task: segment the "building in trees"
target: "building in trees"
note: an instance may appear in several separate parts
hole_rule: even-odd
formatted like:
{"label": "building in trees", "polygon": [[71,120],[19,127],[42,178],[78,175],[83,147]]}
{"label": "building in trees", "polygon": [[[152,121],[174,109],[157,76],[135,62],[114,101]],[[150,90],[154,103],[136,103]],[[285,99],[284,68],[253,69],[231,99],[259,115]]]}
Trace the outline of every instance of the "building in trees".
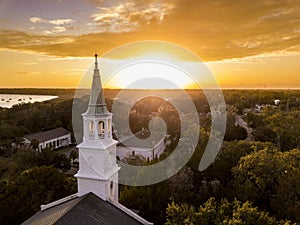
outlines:
{"label": "building in trees", "polygon": [[37,146],[31,146],[33,147],[39,150],[40,150],[47,147],[56,149],[62,147],[68,146],[71,142],[71,132],[61,127],[59,128],[58,128],[43,132],[39,132],[25,135],[24,138],[24,145],[29,147],[33,144]]}
{"label": "building in trees", "polygon": [[[119,139],[117,145],[117,155],[120,159],[124,159],[125,157],[129,157],[138,155],[142,156],[146,159],[152,160],[159,157],[164,151],[166,148],[166,137],[161,138],[156,144],[154,140],[152,143],[152,147],[145,147],[145,146],[130,140],[130,139],[134,137],[130,136],[127,136]],[[144,134],[150,131],[144,129],[133,135],[136,137],[142,139],[148,134]],[[126,145],[123,144],[126,143]]]}
{"label": "building in trees", "polygon": [[128,224],[132,225],[139,224],[152,224],[125,207],[118,202],[118,172],[120,168],[116,162],[116,145],[117,141],[112,138],[112,115],[107,109],[105,101],[100,76],[96,53],[95,58],[95,66],[89,103],[87,111],[83,115],[83,142],[77,146],[79,149],[79,170],[75,177],[77,178],[78,192],[75,194],[46,205],[41,206],[41,211],[34,215],[22,224],[108,224]]}

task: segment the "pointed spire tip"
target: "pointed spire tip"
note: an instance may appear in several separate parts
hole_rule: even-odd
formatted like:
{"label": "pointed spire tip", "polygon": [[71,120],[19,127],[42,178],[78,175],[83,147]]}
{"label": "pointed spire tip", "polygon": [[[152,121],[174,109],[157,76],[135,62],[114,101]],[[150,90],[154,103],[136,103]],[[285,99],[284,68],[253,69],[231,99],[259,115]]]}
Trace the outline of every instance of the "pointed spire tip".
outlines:
{"label": "pointed spire tip", "polygon": [[98,54],[96,52],[94,56],[95,56],[95,67],[97,70],[98,66],[98,60],[97,62]]}

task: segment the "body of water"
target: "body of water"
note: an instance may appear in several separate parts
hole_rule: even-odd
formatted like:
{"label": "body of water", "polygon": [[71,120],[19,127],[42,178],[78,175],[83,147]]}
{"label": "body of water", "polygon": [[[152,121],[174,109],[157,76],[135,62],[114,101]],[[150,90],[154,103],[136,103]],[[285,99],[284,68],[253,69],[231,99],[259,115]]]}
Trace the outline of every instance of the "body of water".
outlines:
{"label": "body of water", "polygon": [[13,94],[0,94],[0,107],[6,108],[10,108],[14,105],[25,103],[28,103],[41,102],[53,99],[58,98],[57,96],[45,95],[31,95]]}

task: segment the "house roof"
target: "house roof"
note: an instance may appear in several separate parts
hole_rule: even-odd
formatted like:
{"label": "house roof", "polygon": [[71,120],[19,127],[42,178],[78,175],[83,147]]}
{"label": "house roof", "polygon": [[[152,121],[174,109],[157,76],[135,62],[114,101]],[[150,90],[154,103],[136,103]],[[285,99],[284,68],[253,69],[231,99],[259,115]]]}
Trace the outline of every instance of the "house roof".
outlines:
{"label": "house roof", "polygon": [[83,196],[74,198],[70,200],[46,209],[40,211],[27,220],[21,225],[48,225],[52,224],[59,225],[85,225],[83,224],[92,225],[139,225],[143,224],[113,204],[108,201],[103,200],[92,193],[89,193]]}
{"label": "house roof", "polygon": [[32,141],[34,139],[38,140],[39,142],[40,143],[54,139],[62,136],[70,134],[71,133],[67,130],[61,127],[59,128],[58,128],[43,132],[39,132],[25,135],[24,138],[25,138],[30,141]]}
{"label": "house roof", "polygon": [[[125,136],[120,138],[116,137],[116,138],[118,141],[118,142],[117,146],[129,148],[129,149],[134,148],[143,149],[147,150],[150,149],[157,148],[165,138],[164,136],[159,137],[159,140],[156,136],[152,137],[149,135],[151,134],[149,130],[145,129],[146,130],[141,130],[129,136]],[[144,141],[136,141],[136,139],[140,139]]]}

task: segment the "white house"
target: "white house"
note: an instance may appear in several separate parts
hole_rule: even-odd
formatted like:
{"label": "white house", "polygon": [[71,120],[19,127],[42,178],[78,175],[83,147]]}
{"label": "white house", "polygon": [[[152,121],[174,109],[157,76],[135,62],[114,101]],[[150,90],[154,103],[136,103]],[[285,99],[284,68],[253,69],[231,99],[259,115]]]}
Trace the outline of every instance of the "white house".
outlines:
{"label": "white house", "polygon": [[[139,146],[136,142],[136,145],[134,142],[130,142],[130,138],[134,138],[130,136],[128,137],[124,137],[119,139],[117,145],[117,156],[119,159],[123,159],[123,158],[137,155],[141,155],[147,159],[152,160],[155,158],[160,156],[164,151],[166,147],[166,138],[164,137],[160,139],[157,143],[153,142],[153,146],[149,147]],[[140,138],[144,136],[143,132],[148,132],[145,130],[143,130],[134,135],[136,136],[135,137]],[[126,145],[123,143],[129,142],[134,144]]]}
{"label": "white house", "polygon": [[30,146],[32,140],[37,140],[39,144],[38,150],[48,147],[51,147],[55,149],[62,147],[68,146],[71,142],[71,132],[61,127],[59,128],[58,128],[43,132],[39,132],[25,135],[24,138],[24,145],[26,146]]}

